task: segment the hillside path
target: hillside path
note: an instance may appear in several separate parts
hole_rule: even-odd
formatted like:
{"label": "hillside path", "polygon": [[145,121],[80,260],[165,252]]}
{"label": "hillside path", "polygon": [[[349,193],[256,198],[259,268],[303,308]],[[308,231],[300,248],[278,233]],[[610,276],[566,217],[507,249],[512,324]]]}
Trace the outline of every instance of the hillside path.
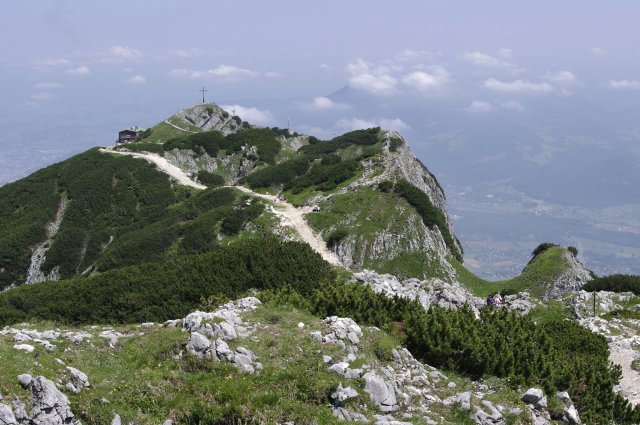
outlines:
{"label": "hillside path", "polygon": [[206,189],[207,187],[194,181],[180,168],[170,163],[163,157],[155,154],[118,151],[109,149],[100,149],[101,152],[131,156],[137,158],[143,159],[157,166],[159,170],[170,176],[177,181],[180,185],[187,186],[199,189]]}
{"label": "hillside path", "polygon": [[[313,230],[309,225],[303,216],[311,210],[304,208],[297,208],[291,204],[272,195],[262,194],[242,186],[224,186],[239,190],[252,196],[270,201],[273,205],[273,211],[280,219],[284,225],[295,229],[299,235],[302,241],[310,245],[312,249],[322,256],[323,259],[333,265],[341,266],[342,264],[336,255],[327,248],[326,244]],[[143,159],[157,166],[159,170],[176,180],[179,184],[199,189],[206,189],[206,186],[194,181],[180,168],[170,163],[163,157],[156,154],[148,153],[141,153],[118,151],[107,149],[100,149],[101,152],[132,156],[133,157]]]}
{"label": "hillside path", "polygon": [[185,129],[178,126],[172,123],[167,120],[165,120],[164,123],[169,125],[181,131],[189,133],[195,134],[196,132]]}
{"label": "hillside path", "polygon": [[631,367],[631,363],[635,358],[635,352],[630,348],[625,348],[613,344],[609,344],[610,352],[610,361],[621,366],[622,370],[622,376],[619,385],[623,395],[629,400],[632,405],[636,405],[640,404],[640,374]]}
{"label": "hillside path", "polygon": [[255,192],[243,186],[226,186],[235,188],[245,193],[270,201],[275,205],[273,210],[275,214],[279,216],[283,224],[287,226],[292,227],[297,231],[301,239],[308,244],[328,262],[333,265],[341,266],[342,264],[336,255],[328,249],[325,242],[311,228],[304,217],[306,213],[310,212],[310,208],[298,208],[287,202],[272,195],[263,194]]}

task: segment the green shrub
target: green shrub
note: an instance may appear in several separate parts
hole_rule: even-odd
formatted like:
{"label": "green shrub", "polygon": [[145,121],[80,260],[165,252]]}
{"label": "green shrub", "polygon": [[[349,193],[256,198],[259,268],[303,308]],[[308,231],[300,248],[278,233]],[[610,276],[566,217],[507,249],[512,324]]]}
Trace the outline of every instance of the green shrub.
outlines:
{"label": "green shrub", "polygon": [[627,292],[632,292],[636,295],[640,296],[640,276],[634,275],[615,274],[609,276],[601,277],[597,277],[583,286],[583,290],[591,292],[596,291]]}
{"label": "green shrub", "polygon": [[0,294],[0,326],[27,320],[52,320],[67,323],[139,323],[147,321],[159,322],[186,315],[200,303],[202,297],[218,294],[234,299],[252,288],[261,289],[277,288],[286,284],[292,285],[303,295],[311,293],[321,280],[330,280],[336,277],[329,265],[306,244],[294,242],[282,242],[274,237],[244,240],[204,255],[180,257],[161,263],[142,264],[109,271],[91,278],[75,279],[24,286]]}
{"label": "green shrub", "polygon": [[369,146],[378,142],[379,127],[362,130],[356,130],[336,137],[329,141],[319,141],[318,139],[310,137],[310,144],[304,146],[299,150],[307,155],[315,156],[332,153],[352,145]]}
{"label": "green shrub", "polygon": [[359,161],[353,159],[327,165],[322,163],[314,165],[307,173],[296,178],[286,184],[285,189],[290,190],[294,193],[299,193],[307,188],[315,186],[317,190],[321,190],[326,191],[335,189],[339,183],[346,181],[354,176],[359,167]]}
{"label": "green shrub", "polygon": [[203,184],[209,187],[216,187],[224,185],[225,181],[223,177],[217,174],[214,174],[204,170],[198,171],[198,180]]}
{"label": "green shrub", "polygon": [[570,253],[575,257],[579,256],[578,255],[578,249],[576,247],[572,246],[568,246],[567,248]]}
{"label": "green shrub", "polygon": [[304,174],[309,168],[310,164],[308,158],[296,158],[281,163],[277,165],[258,170],[241,180],[242,183],[246,182],[250,186],[253,188],[260,188],[287,183],[299,176]]}
{"label": "green shrub", "polygon": [[550,248],[558,246],[558,245],[553,243],[545,242],[546,243],[542,243],[535,248],[532,252],[532,258],[534,258],[543,252]]}

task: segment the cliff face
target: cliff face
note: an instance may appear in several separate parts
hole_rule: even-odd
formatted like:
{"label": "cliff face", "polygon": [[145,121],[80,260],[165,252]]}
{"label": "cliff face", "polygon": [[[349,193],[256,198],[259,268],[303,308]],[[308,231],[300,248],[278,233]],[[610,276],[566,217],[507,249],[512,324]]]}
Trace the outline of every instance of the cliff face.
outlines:
{"label": "cliff face", "polygon": [[[325,240],[346,267],[357,271],[366,268],[408,277],[436,277],[451,281],[455,279],[455,271],[447,259],[451,255],[461,257],[462,249],[456,237],[448,247],[438,226],[427,226],[415,208],[399,197],[393,197],[376,189],[381,182],[405,180],[428,196],[430,203],[444,215],[448,233],[454,235],[452,222],[447,212],[445,194],[434,176],[414,155],[408,145],[397,132],[382,130],[377,134],[378,142],[372,146],[352,145],[334,152],[344,159],[359,158],[359,170],[355,177],[332,191],[312,191],[307,195],[295,195],[294,201],[316,211],[307,213],[307,220]],[[230,153],[221,151],[214,158],[206,153],[198,155],[191,150],[177,149],[163,153],[166,160],[193,176],[202,170],[223,176],[228,184],[237,184],[240,179],[268,166],[257,161],[257,147],[247,143],[239,152]],[[174,118],[194,124],[203,129],[221,128],[225,121],[223,111],[216,109],[210,119],[206,104],[180,112]],[[309,143],[309,137],[285,134],[278,136],[280,151],[277,163],[306,156],[301,148]],[[367,149],[375,149],[376,155],[363,155]],[[339,240],[334,237],[336,232],[344,234]],[[290,196],[285,190],[284,197]]]}
{"label": "cliff face", "polygon": [[[354,185],[375,185],[386,180],[395,181],[399,179],[404,179],[424,192],[429,198],[432,204],[444,214],[449,232],[454,235],[453,225],[447,210],[445,193],[435,177],[421,161],[417,159],[404,139],[396,131],[383,131],[383,140],[382,171],[378,173],[365,172],[363,178],[355,182]],[[462,247],[454,237],[455,248],[462,254]],[[367,169],[367,164],[363,164]]]}

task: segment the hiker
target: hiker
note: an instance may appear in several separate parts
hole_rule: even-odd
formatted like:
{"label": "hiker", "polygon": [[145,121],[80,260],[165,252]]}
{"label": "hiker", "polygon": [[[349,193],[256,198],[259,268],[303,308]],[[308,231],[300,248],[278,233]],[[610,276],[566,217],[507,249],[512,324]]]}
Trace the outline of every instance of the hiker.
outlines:
{"label": "hiker", "polygon": [[493,297],[490,295],[489,295],[486,300],[487,307],[488,305],[489,307],[493,305]]}
{"label": "hiker", "polygon": [[497,305],[495,306],[499,306],[502,304],[503,300],[502,296],[501,296],[500,292],[497,292],[494,297],[493,300],[493,304]]}

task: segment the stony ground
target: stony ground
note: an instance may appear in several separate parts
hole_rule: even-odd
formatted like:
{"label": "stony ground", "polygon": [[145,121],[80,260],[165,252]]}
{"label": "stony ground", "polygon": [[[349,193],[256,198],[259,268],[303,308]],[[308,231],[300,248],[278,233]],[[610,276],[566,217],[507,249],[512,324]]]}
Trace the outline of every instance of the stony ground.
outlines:
{"label": "stony ground", "polygon": [[[148,424],[193,423],[223,418],[251,417],[259,423],[337,423],[343,421],[357,421],[381,424],[420,424],[451,423],[502,424],[549,423],[546,400],[534,389],[525,397],[526,388],[515,392],[498,379],[475,383],[466,378],[442,372],[418,361],[390,335],[376,328],[362,327],[349,318],[331,317],[319,319],[287,307],[261,303],[257,298],[249,297],[222,306],[211,312],[196,311],[186,317],[161,324],[148,323],[121,327],[94,326],[79,328],[62,327],[46,323],[8,327],[0,332],[0,361],[4,366],[0,372],[0,423],[11,424],[86,423],[125,423]],[[572,404],[567,400],[565,411],[570,415]]]}

